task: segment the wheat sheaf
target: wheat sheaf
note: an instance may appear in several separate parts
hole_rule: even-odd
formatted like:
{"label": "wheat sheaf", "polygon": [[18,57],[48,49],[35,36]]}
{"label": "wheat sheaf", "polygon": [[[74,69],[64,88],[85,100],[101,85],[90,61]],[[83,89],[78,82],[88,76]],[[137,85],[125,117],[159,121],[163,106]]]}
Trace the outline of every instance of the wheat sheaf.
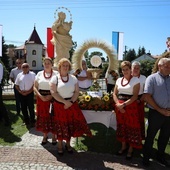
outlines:
{"label": "wheat sheaf", "polygon": [[109,63],[108,70],[117,70],[118,68],[118,62],[116,54],[115,54],[113,46],[106,42],[102,40],[92,39],[88,40],[84,41],[85,42],[76,49],[72,57],[72,66],[73,70],[81,69],[82,71],[82,61],[84,54],[88,49],[93,48],[98,48],[102,50],[106,53],[108,58],[109,58]]}

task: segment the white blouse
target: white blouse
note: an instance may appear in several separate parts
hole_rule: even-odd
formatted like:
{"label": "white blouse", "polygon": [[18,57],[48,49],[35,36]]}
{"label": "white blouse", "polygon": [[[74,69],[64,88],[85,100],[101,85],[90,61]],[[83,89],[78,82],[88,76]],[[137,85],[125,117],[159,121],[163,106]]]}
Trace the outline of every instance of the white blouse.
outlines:
{"label": "white blouse", "polygon": [[[118,87],[119,94],[122,94],[133,95],[133,88],[136,84],[140,83],[139,78],[135,77],[132,77],[130,81],[126,86],[122,86],[121,80],[122,82],[123,77],[120,78],[118,78],[116,82],[116,84]],[[126,82],[122,83],[125,84],[125,83]]]}
{"label": "white blouse", "polygon": [[[76,77],[73,75],[69,74],[69,78],[68,82],[63,82],[59,74],[57,75],[59,76],[53,76],[50,81],[50,83],[56,84],[57,88],[57,91],[62,98],[71,98],[73,96],[75,89],[75,85],[76,85],[78,81]],[[66,78],[68,77],[63,77],[64,80],[68,79]]]}
{"label": "white blouse", "polygon": [[[38,89],[45,90],[50,90],[50,88],[49,83],[51,79],[52,77],[57,75],[58,73],[58,71],[54,71],[54,69],[51,77],[51,78],[48,78],[48,79],[44,77],[44,73],[43,72],[45,71],[39,71],[36,76],[35,79],[36,82],[37,80],[38,84]],[[49,77],[51,75],[49,74],[45,74],[46,77]]]}

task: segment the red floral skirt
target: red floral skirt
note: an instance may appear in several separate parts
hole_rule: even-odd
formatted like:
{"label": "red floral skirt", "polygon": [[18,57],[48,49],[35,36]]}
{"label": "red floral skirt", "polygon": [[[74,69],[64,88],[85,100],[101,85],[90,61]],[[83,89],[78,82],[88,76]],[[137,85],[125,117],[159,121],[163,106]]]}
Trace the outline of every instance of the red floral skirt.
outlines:
{"label": "red floral skirt", "polygon": [[36,127],[37,131],[40,131],[44,133],[52,132],[53,134],[53,123],[54,125],[53,118],[54,117],[49,114],[50,101],[42,101],[37,95],[36,106],[37,116]]}
{"label": "red floral skirt", "polygon": [[[116,133],[117,139],[118,140],[121,142],[125,142],[129,144],[131,146],[135,148],[142,148],[142,140],[141,129],[141,125],[139,119],[138,105],[136,101],[131,104],[126,106],[124,109],[125,109],[125,113],[121,113],[115,106],[115,108],[117,123],[117,129]],[[123,100],[119,100],[120,104],[121,103],[125,102]]]}
{"label": "red floral skirt", "polygon": [[79,137],[85,134],[89,136],[92,136],[91,132],[89,128],[82,112],[77,103],[78,102],[73,103],[73,105],[67,109],[64,109],[64,104],[58,102],[54,102],[54,120],[55,124],[54,127],[56,136],[57,134],[57,139],[60,140],[64,140],[69,141],[71,137]]}

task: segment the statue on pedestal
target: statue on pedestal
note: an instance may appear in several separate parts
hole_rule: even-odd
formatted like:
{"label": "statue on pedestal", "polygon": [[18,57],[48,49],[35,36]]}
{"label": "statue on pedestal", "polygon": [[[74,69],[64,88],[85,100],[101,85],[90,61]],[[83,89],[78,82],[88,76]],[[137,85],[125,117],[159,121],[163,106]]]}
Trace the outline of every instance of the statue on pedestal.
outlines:
{"label": "statue on pedestal", "polygon": [[67,15],[63,12],[59,12],[58,15],[58,19],[54,22],[52,26],[52,30],[53,38],[51,39],[51,43],[55,46],[56,58],[56,62],[57,62],[62,58],[70,58],[69,52],[72,47],[73,43],[72,42],[72,37],[69,33],[72,27],[72,21],[68,22],[65,22],[66,16]]}

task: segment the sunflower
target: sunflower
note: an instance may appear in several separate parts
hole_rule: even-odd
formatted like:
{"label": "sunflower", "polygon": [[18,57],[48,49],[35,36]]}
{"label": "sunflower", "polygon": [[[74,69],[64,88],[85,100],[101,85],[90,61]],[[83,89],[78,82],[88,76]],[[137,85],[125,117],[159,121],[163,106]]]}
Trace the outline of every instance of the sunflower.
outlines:
{"label": "sunflower", "polygon": [[103,98],[103,100],[107,102],[108,100],[109,102],[109,96],[107,95],[106,94]]}
{"label": "sunflower", "polygon": [[88,102],[91,100],[91,96],[90,95],[86,95],[85,97],[85,101]]}

